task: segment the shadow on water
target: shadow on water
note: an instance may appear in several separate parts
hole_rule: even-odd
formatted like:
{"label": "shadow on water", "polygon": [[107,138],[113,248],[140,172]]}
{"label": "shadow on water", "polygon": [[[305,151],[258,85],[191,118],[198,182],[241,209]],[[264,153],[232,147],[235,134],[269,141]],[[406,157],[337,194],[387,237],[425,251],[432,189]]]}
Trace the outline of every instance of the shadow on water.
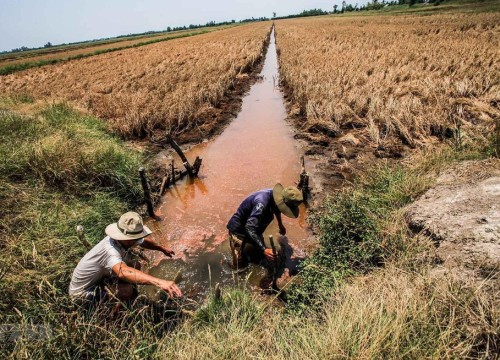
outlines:
{"label": "shadow on water", "polygon": [[[193,147],[186,155],[191,160],[198,156],[204,159],[199,178],[181,181],[167,191],[156,212],[163,218],[160,222],[149,221],[148,225],[153,229],[155,240],[166,245],[177,253],[174,258],[168,259],[157,254],[149,254],[156,257],[148,273],[162,278],[173,279],[180,270],[181,276],[179,285],[185,294],[194,299],[202,300],[215,284],[233,284],[244,283],[257,291],[266,272],[260,265],[251,265],[246,271],[236,274],[229,267],[230,255],[226,224],[243,199],[254,191],[273,187],[278,181],[286,186],[295,184],[299,177],[301,152],[294,139],[292,130],[286,122],[286,111],[281,93],[277,87],[279,77],[275,41],[273,31],[261,74],[262,80],[254,84],[243,100],[241,112],[222,134],[213,140]],[[314,241],[313,237],[306,220],[305,207],[298,219],[284,219],[288,237],[280,237],[275,220],[266,231],[265,236],[272,235],[282,243],[289,256],[289,267],[294,268]],[[166,153],[163,160],[167,163],[168,158]]]}

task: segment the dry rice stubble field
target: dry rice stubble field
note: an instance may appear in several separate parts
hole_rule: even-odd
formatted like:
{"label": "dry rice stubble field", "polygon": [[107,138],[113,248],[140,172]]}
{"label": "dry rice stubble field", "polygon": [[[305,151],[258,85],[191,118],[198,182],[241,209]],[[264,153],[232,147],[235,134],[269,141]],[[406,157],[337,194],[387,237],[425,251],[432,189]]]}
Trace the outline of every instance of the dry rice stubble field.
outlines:
{"label": "dry rice stubble field", "polygon": [[170,131],[177,135],[189,132],[187,140],[200,140],[220,125],[220,106],[223,99],[236,85],[262,58],[270,28],[270,23],[258,23],[167,42],[95,56],[88,58],[29,70],[6,76],[0,77],[0,93],[7,95],[21,94],[31,96],[37,100],[50,101],[66,101],[99,117],[108,120],[111,130],[127,138],[151,135],[155,131]]}
{"label": "dry rice stubble field", "polygon": [[141,45],[142,43],[157,42],[179,37],[182,37],[200,33],[210,32],[226,28],[229,26],[221,26],[219,27],[201,28],[151,34],[144,35],[130,36],[99,41],[91,41],[74,44],[51,46],[53,47],[3,54],[0,55],[0,68],[10,65],[15,65],[30,62],[57,60],[89,55],[93,53],[105,52],[117,48],[132,47]]}
{"label": "dry rice stubble field", "polygon": [[276,24],[281,80],[287,97],[291,118],[303,133],[298,135],[312,145],[309,154],[329,154],[327,167],[342,180],[350,167],[374,154],[378,157],[401,157],[408,147],[421,147],[439,140],[445,140],[459,145],[473,138],[485,139],[489,136],[500,116],[500,13],[482,13],[478,14],[440,14],[431,16],[323,17],[280,21]]}

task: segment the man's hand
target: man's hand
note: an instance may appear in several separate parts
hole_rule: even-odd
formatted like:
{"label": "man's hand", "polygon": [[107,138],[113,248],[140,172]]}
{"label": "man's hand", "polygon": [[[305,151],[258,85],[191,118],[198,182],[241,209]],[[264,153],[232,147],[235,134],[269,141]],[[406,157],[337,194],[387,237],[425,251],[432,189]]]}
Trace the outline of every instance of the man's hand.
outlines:
{"label": "man's hand", "polygon": [[176,254],[175,253],[173,250],[172,250],[165,248],[164,247],[162,251],[167,257],[171,257]]}
{"label": "man's hand", "polygon": [[266,248],[264,251],[264,255],[266,259],[272,262],[277,260],[277,256],[274,254],[273,253],[272,249],[270,249]]}
{"label": "man's hand", "polygon": [[286,236],[286,229],[281,223],[279,226],[279,233],[284,236],[285,234]]}
{"label": "man's hand", "polygon": [[162,280],[158,285],[160,288],[168,293],[170,298],[181,297],[182,297],[182,293],[181,291],[173,281]]}

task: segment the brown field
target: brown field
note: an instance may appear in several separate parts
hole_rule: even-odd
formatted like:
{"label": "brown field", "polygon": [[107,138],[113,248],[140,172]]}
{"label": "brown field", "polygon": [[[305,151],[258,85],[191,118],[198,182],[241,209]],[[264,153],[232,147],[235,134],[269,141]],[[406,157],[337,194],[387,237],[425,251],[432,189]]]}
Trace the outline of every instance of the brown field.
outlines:
{"label": "brown field", "polygon": [[90,54],[95,52],[104,51],[111,49],[132,46],[142,43],[152,41],[157,41],[169,39],[184,35],[202,32],[209,32],[222,29],[228,26],[221,26],[219,27],[211,27],[188,30],[177,31],[168,33],[163,33],[151,35],[146,35],[121,38],[92,42],[85,42],[72,45],[56,46],[49,48],[23,52],[19,52],[0,55],[0,67],[19,64],[27,62],[34,62],[68,58],[77,56]]}
{"label": "brown field", "polygon": [[461,134],[479,134],[478,129],[487,132],[494,118],[499,116],[500,80],[500,13],[477,14],[442,14],[430,16],[386,16],[326,17],[279,21],[276,25],[282,82],[289,97],[291,114],[296,116],[299,126],[311,133],[310,139],[321,141],[350,131],[359,139],[374,147],[396,142],[416,147],[432,140],[432,135],[452,138],[459,128]]}
{"label": "brown field", "polygon": [[249,71],[261,58],[270,27],[270,23],[258,23],[201,35],[104,54],[83,59],[29,70],[6,76],[0,78],[0,94],[28,94],[39,100],[67,101],[89,111],[96,116],[109,120],[111,129],[125,136],[141,136],[153,130],[164,129],[177,133],[196,128],[198,134],[207,133],[215,127],[220,120],[216,118],[214,109],[220,102],[242,74]]}

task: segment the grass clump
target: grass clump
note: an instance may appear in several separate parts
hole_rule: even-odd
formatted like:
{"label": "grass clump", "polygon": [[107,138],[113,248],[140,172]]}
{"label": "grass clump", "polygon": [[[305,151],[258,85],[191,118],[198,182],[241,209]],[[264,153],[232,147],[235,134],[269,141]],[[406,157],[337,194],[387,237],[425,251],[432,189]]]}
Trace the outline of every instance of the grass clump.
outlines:
{"label": "grass clump", "polygon": [[197,311],[193,322],[199,326],[209,326],[216,327],[235,322],[244,327],[252,327],[258,319],[262,309],[246,291],[235,288],[230,290],[219,299],[212,297],[205,306]]}
{"label": "grass clump", "polygon": [[[25,323],[48,324],[56,333],[63,317],[57,315],[68,311],[67,288],[72,271],[78,260],[86,252],[76,237],[75,228],[78,223],[85,227],[88,240],[94,243],[102,239],[104,226],[117,219],[121,213],[136,205],[141,195],[137,170],[144,161],[143,155],[126,148],[121,141],[107,133],[105,126],[100,120],[80,114],[63,104],[51,106],[33,116],[25,116],[7,112],[0,113],[0,207],[5,210],[0,212],[0,262],[2,278],[0,289],[3,295],[0,301],[0,323]],[[8,342],[8,348],[12,349],[15,343]]]}
{"label": "grass clump", "polygon": [[33,181],[38,184],[67,192],[75,192],[88,195],[98,189],[102,189],[128,200],[136,199],[140,194],[134,176],[140,163],[140,157],[124,147],[118,140],[107,134],[105,124],[95,118],[82,116],[65,105],[54,105],[34,118],[5,113],[0,120],[1,151],[4,160],[0,166],[1,175],[19,182]]}
{"label": "grass clump", "polygon": [[489,145],[472,143],[457,151],[453,148],[445,148],[433,154],[426,152],[414,154],[405,164],[390,165],[386,163],[380,164],[370,169],[356,179],[353,185],[341,190],[333,196],[326,199],[322,209],[314,214],[311,219],[319,229],[320,248],[309,258],[302,263],[299,280],[292,284],[286,296],[291,310],[298,313],[303,313],[322,307],[326,299],[330,298],[340,284],[354,275],[364,274],[376,267],[391,262],[395,262],[410,270],[422,265],[417,261],[422,253],[428,251],[429,245],[427,239],[418,236],[412,237],[404,219],[404,207],[430,187],[437,173],[454,162],[484,158],[490,155]]}
{"label": "grass clump", "polygon": [[384,223],[394,209],[398,209],[410,202],[412,198],[424,190],[427,184],[413,173],[399,167],[382,166],[368,175],[369,181],[358,179],[358,183],[352,188],[346,189],[326,200],[323,210],[312,217],[313,222],[319,227],[321,248],[302,264],[301,280],[299,285],[293,285],[286,297],[295,311],[303,312],[313,307],[319,307],[323,304],[325,297],[330,296],[337,286],[338,282],[357,273],[364,273],[373,267],[383,263],[387,255],[382,234]]}

